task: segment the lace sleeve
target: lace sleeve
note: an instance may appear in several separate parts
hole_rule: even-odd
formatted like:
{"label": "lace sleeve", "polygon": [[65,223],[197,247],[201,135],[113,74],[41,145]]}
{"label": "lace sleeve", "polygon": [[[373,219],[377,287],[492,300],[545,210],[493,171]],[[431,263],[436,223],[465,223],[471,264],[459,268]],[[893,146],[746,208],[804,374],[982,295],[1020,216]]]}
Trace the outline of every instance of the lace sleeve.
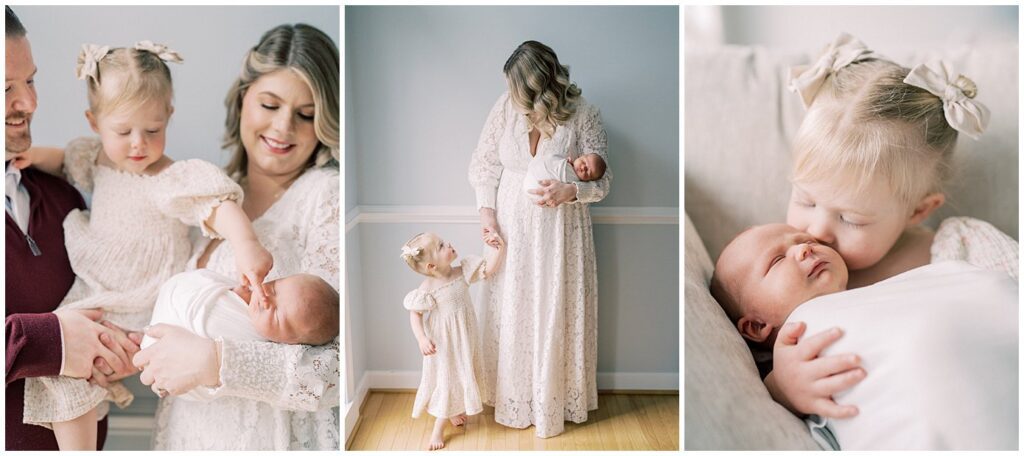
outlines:
{"label": "lace sleeve", "polygon": [[339,175],[332,174],[327,178],[323,179],[321,188],[315,190],[318,197],[314,200],[314,205],[306,222],[310,228],[306,236],[305,245],[305,252],[301,260],[301,271],[321,277],[336,289],[340,289],[340,243],[339,234],[340,204]]}
{"label": "lace sleeve", "polygon": [[495,208],[497,189],[503,168],[498,152],[498,145],[504,131],[506,121],[505,112],[509,96],[507,92],[500,96],[492,108],[488,116],[471,159],[468,176],[469,182],[474,189],[476,194],[477,208]]}
{"label": "lace sleeve", "polygon": [[173,163],[159,175],[162,190],[155,195],[155,203],[164,214],[177,219],[188,225],[200,227],[202,235],[216,239],[221,236],[205,223],[216,207],[226,200],[233,200],[241,204],[243,196],[241,188],[225,174],[223,170],[208,162],[201,160],[193,159]]}
{"label": "lace sleeve", "polygon": [[338,406],[340,402],[338,383],[340,378],[339,363],[339,339],[335,338],[332,342],[321,346],[292,345],[267,342],[217,339],[223,343],[220,374],[221,386],[206,391],[202,396],[210,398],[233,396],[267,403],[274,407],[287,410],[309,412]]}
{"label": "lace sleeve", "polygon": [[98,155],[102,150],[102,144],[97,137],[83,137],[74,139],[67,144],[64,151],[63,170],[67,181],[86,192],[91,193],[93,188],[93,176],[97,161]]}
{"label": "lace sleeve", "polygon": [[577,126],[582,154],[596,153],[602,157],[606,164],[606,170],[601,179],[589,182],[575,182],[577,189],[577,203],[594,203],[603,200],[608,194],[612,177],[612,169],[607,150],[607,137],[598,108],[592,105],[587,104],[579,114],[582,115]]}

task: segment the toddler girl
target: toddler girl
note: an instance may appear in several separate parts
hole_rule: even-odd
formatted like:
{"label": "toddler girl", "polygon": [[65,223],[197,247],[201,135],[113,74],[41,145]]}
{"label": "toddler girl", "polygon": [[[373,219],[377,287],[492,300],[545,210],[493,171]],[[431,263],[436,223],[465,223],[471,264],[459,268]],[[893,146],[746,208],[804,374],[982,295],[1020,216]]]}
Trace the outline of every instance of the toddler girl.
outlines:
{"label": "toddler girl", "polygon": [[[242,190],[213,164],[199,160],[173,161],[164,154],[165,131],[173,109],[171,76],[165,61],[182,62],[178,53],[144,40],[131,48],[112,48],[86,45],[79,56],[78,77],[87,80],[89,108],[85,115],[98,138],[73,139],[65,149],[32,149],[17,160],[18,166],[32,165],[54,174],[64,173],[69,181],[92,194],[91,212],[73,210],[63,222],[68,256],[77,278],[59,308],[102,308],[105,319],[123,328],[138,332],[148,323],[161,284],[185,266],[191,252],[189,225],[200,227],[204,236],[227,238],[235,252],[244,283],[263,299],[262,281],[274,264],[270,255],[257,240],[241,207]],[[53,428],[60,450],[96,450],[96,421],[106,415],[109,399],[123,407],[132,401],[131,393],[119,382],[107,390],[81,379],[59,376],[26,379],[24,422]]]}
{"label": "toddler girl", "polygon": [[[786,222],[839,252],[850,270],[849,288],[864,286],[932,262],[957,259],[1018,277],[1017,242],[986,222],[961,216],[944,220],[935,233],[919,225],[946,201],[942,186],[953,169],[952,155],[960,132],[976,140],[986,127],[990,112],[973,98],[979,93],[976,84],[944,62],[929,62],[910,70],[878,56],[853,37],[841,33],[814,65],[792,70],[791,89],[798,92],[808,112],[794,139],[793,187]],[[764,381],[775,399],[797,413],[811,413],[833,417],[847,417],[858,413],[855,405],[837,405],[830,396],[857,384],[865,375],[857,356],[839,355],[818,359],[819,352],[838,338],[841,332],[823,333],[797,341],[806,327],[799,323],[782,328],[774,350],[774,369]]]}
{"label": "toddler girl", "polygon": [[[456,426],[464,424],[467,416],[482,412],[482,391],[476,380],[482,376],[475,315],[469,293],[469,284],[482,279],[488,279],[494,275],[504,259],[505,243],[496,233],[485,241],[492,246],[485,259],[475,256],[467,256],[454,265],[457,255],[455,248],[434,233],[421,233],[403,245],[401,256],[412,269],[426,277],[418,288],[408,293],[404,299],[404,307],[410,311],[411,327],[424,357],[421,381],[413,406],[412,417],[417,419],[424,410],[436,418],[429,446],[430,450],[444,448],[443,431],[446,420]],[[430,315],[425,324],[421,314],[430,310]]]}

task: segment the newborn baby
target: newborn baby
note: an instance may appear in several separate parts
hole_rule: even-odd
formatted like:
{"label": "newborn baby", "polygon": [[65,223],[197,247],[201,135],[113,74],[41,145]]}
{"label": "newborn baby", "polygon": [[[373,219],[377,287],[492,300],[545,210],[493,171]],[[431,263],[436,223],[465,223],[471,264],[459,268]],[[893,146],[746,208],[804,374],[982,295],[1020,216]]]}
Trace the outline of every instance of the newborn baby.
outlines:
{"label": "newborn baby", "polygon": [[[270,292],[267,297],[269,308],[265,309],[258,303],[249,289],[236,283],[227,277],[206,268],[176,274],[161,287],[150,325],[164,323],[182,327],[202,337],[275,342],[289,344],[319,345],[332,341],[339,333],[339,295],[332,286],[317,276],[309,274],[295,274],[267,282]],[[200,387],[183,396],[199,400],[205,397]],[[156,341],[147,335],[140,346],[144,349]]]}
{"label": "newborn baby", "polygon": [[[1017,294],[1017,283],[1002,271],[986,271],[958,260],[929,264],[866,287],[846,291],[847,268],[837,252],[786,224],[756,226],[738,235],[719,256],[711,286],[712,293],[746,339],[771,346],[780,328],[785,322],[806,322],[805,338],[835,326],[843,328],[843,337],[820,353],[822,358],[839,352],[859,355],[867,375],[860,383],[832,398],[838,403],[855,404],[861,412],[852,418],[822,420],[812,415],[810,423],[819,444],[850,450],[1004,450],[1017,448]],[[834,442],[822,436],[834,435]]]}
{"label": "newborn baby", "polygon": [[[603,177],[606,169],[606,164],[599,154],[591,153],[581,155],[574,160],[563,155],[539,155],[531,159],[523,182],[523,189],[533,201],[537,201],[540,197],[528,191],[540,188],[539,181],[548,179],[555,180],[565,183],[570,183],[574,181],[585,182],[597,180]],[[570,167],[573,172],[569,173]]]}

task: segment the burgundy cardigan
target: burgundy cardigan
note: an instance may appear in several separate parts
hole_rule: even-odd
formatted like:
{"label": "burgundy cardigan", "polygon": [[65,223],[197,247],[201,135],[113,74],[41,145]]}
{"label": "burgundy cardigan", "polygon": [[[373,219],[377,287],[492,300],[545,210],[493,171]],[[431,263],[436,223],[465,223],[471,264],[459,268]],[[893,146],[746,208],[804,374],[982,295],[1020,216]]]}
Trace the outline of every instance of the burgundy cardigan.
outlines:
{"label": "burgundy cardigan", "polygon": [[[63,220],[70,211],[77,208],[85,209],[85,202],[76,189],[59,178],[31,169],[22,170],[22,183],[30,195],[30,212],[27,236],[7,213],[5,238],[6,254],[5,312],[6,344],[6,450],[58,450],[53,431],[40,426],[23,424],[25,377],[59,375],[62,360],[61,333],[57,317],[53,312],[71,287],[75,277],[70,265],[64,243]],[[98,425],[98,449],[102,449],[106,435],[107,421],[105,417]]]}

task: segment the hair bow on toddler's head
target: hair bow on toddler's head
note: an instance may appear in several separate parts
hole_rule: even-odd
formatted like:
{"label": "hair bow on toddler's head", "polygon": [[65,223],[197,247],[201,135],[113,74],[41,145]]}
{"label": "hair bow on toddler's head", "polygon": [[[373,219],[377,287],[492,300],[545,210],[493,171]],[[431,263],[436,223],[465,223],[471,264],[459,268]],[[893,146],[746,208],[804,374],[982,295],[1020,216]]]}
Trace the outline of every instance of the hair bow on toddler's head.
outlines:
{"label": "hair bow on toddler's head", "polygon": [[913,68],[903,82],[923,89],[937,96],[942,100],[945,117],[950,126],[974,139],[978,139],[986,128],[990,117],[989,109],[973,98],[977,95],[977,87],[972,80],[961,74],[946,62],[939,60],[919,65]]}
{"label": "hair bow on toddler's head", "polygon": [[156,44],[149,40],[144,40],[136,43],[134,47],[137,50],[150,52],[158,56],[162,60],[166,62],[183,63],[183,59],[179,53],[162,44]]}
{"label": "hair bow on toddler's head", "polygon": [[98,64],[110,51],[110,46],[101,46],[94,44],[83,44],[82,49],[78,57],[76,73],[79,80],[84,80],[89,77],[98,82]]}
{"label": "hair bow on toddler's head", "polygon": [[403,259],[407,257],[416,257],[421,251],[419,247],[414,248],[407,245],[402,245],[402,252],[401,256]]}
{"label": "hair bow on toddler's head", "polygon": [[820,90],[828,76],[853,63],[868,59],[878,57],[862,42],[846,33],[840,33],[813,65],[803,65],[790,68],[790,82],[789,89],[799,94],[805,108],[809,107]]}

